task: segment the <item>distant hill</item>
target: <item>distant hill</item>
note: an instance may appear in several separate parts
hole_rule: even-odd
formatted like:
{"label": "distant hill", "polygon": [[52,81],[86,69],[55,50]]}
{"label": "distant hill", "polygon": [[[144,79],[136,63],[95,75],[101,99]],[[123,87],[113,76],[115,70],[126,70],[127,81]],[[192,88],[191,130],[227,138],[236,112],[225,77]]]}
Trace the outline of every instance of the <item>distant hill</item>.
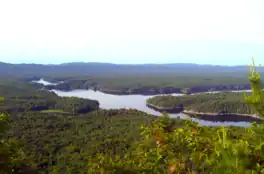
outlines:
{"label": "distant hill", "polygon": [[[83,76],[91,75],[92,76],[96,75],[97,76],[122,75],[177,75],[182,76],[186,75],[195,76],[197,75],[202,76],[239,76],[244,77],[247,75],[247,71],[248,67],[244,66],[229,66],[207,65],[177,63],[171,64],[122,64],[100,63],[85,63],[81,62],[65,63],[57,65],[28,64],[12,64],[0,62],[0,75],[3,76],[28,77],[37,77],[58,75]],[[261,72],[264,73],[264,68],[261,68]]]}

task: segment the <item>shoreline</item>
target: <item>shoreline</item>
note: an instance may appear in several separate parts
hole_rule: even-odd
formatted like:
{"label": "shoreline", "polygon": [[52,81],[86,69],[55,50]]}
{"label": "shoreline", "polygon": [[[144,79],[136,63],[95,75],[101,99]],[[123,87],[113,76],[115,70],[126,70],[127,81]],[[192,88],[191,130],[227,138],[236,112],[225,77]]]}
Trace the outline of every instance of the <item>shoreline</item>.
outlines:
{"label": "shoreline", "polygon": [[169,107],[162,107],[156,106],[152,104],[148,103],[146,103],[146,106],[149,108],[162,113],[162,112],[166,112],[172,114],[180,113],[184,111],[184,108],[180,107],[173,107],[175,108]]}
{"label": "shoreline", "polygon": [[220,122],[226,122],[230,121],[237,122],[255,122],[260,123],[264,121],[264,119],[263,119],[259,117],[255,114],[253,115],[249,114],[235,113],[222,114],[206,112],[195,112],[191,110],[184,110],[184,108],[178,107],[173,108],[167,107],[162,107],[156,106],[152,104],[146,103],[147,107],[154,110],[163,113],[161,112],[166,112],[169,114],[173,114],[182,113],[188,115],[189,117],[196,118],[209,121]]}
{"label": "shoreline", "polygon": [[[251,90],[251,88],[250,84],[238,84],[236,85],[232,84],[224,86],[225,85],[207,86],[202,86],[200,87],[196,86],[188,88],[166,87],[155,88],[135,89],[110,89],[101,87],[97,85],[95,86],[91,86],[81,85],[76,88],[77,87],[72,87],[67,85],[67,83],[63,83],[63,81],[54,80],[46,82],[52,83],[47,85],[37,82],[40,81],[45,81],[46,79],[47,78],[42,78],[38,80],[38,81],[34,79],[32,82],[38,84],[46,90],[59,90],[64,92],[68,92],[74,90],[88,90],[99,91],[106,94],[117,95],[121,96],[124,95],[141,95],[145,96],[160,95],[181,94],[185,95],[189,95],[203,93],[219,92],[240,91],[246,91]],[[62,84],[66,84],[66,86],[61,86],[59,85],[64,85]]]}
{"label": "shoreline", "polygon": [[179,94],[184,95],[190,95],[206,93],[223,92],[228,92],[237,91],[246,92],[249,90],[251,90],[251,88],[239,89],[233,89],[215,90],[203,90],[191,92],[188,93],[178,90],[176,87],[175,90],[166,91],[161,89],[156,90],[152,90],[138,91],[124,91],[112,90],[96,89],[96,90],[93,88],[74,88],[66,89],[56,88],[56,85],[46,85],[48,86],[42,85],[43,89],[48,90],[57,90],[65,92],[69,92],[75,90],[91,90],[96,92],[97,91],[107,94],[114,95],[122,96],[129,95],[140,95],[144,96],[163,95]]}
{"label": "shoreline", "polygon": [[[222,92],[226,92],[239,91],[243,92],[246,91],[251,90],[251,88],[248,88],[244,89],[235,89],[219,90],[212,90],[198,91],[186,93],[181,91],[175,90],[176,91],[164,92],[148,92],[150,91],[144,92],[126,92],[114,91],[98,90],[94,90],[95,91],[99,91],[106,94],[117,95],[141,95],[145,96],[160,95],[164,95],[179,94],[186,95],[201,94],[205,93]],[[88,90],[92,90],[94,89],[86,89]],[[160,88],[159,90],[161,90]]]}
{"label": "shoreline", "polygon": [[225,116],[231,115],[234,116],[241,116],[250,117],[262,119],[259,117],[255,114],[251,115],[253,114],[249,114],[235,113],[229,113],[225,115],[225,114],[212,113],[208,112],[197,112],[189,110],[183,110],[182,113],[193,115],[196,115],[194,114],[199,115],[214,116],[220,116],[218,115]]}

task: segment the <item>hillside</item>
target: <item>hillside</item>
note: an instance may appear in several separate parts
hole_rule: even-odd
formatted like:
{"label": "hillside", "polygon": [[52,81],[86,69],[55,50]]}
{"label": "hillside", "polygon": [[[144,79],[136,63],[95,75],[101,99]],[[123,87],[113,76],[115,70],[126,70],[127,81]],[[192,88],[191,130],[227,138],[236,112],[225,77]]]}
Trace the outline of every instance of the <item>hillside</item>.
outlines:
{"label": "hillside", "polygon": [[0,84],[0,96],[4,98],[4,105],[0,105],[0,112],[6,111],[13,114],[19,112],[42,111],[60,111],[66,113],[74,114],[87,113],[99,109],[99,102],[95,100],[84,99],[72,97],[60,97],[53,93],[46,91],[41,90],[29,84],[9,79],[8,81],[1,79]]}
{"label": "hillside", "polygon": [[[0,77],[5,78],[14,78],[20,81],[28,81],[43,79],[50,82],[65,82],[55,86],[46,86],[45,89],[57,89],[66,91],[76,89],[89,89],[98,90],[106,93],[122,95],[127,94],[136,94],[151,95],[160,94],[183,93],[193,93],[211,91],[234,90],[246,90],[250,88],[248,80],[245,66],[223,66],[209,65],[187,64],[137,64],[139,65],[100,63],[68,63],[56,65],[26,64],[14,64],[0,63]],[[34,84],[35,87],[41,88],[44,86]],[[260,72],[264,72],[263,67]]]}
{"label": "hillside", "polygon": [[[186,75],[193,75],[202,76],[207,75],[210,71],[210,75],[219,76],[223,76],[227,75],[237,77],[235,76],[246,77],[246,66],[223,66],[209,65],[187,64],[140,64],[136,65],[122,64],[98,63],[68,63],[56,65],[27,64],[11,64],[0,62],[0,72],[1,76],[17,76],[21,77],[23,76],[30,77],[34,77],[38,78],[46,76],[81,76],[94,75],[98,76],[103,75],[103,76],[120,75],[146,74],[163,74]],[[264,70],[262,67],[262,74]]]}
{"label": "hillside", "polygon": [[[67,114],[63,112],[70,112],[75,104],[85,108],[97,103],[96,101],[73,98],[61,98],[52,93],[40,90],[38,85],[34,86],[15,79],[8,78],[0,83],[0,96],[4,96],[6,100],[1,107],[1,113],[9,107],[17,108],[16,104],[31,109],[22,110],[17,113],[11,112],[10,117],[7,122],[2,113],[0,118],[1,129],[9,126],[10,130],[1,130],[1,146],[0,150],[1,154],[0,165],[8,162],[8,171],[16,173],[36,173],[99,173],[129,173],[133,174],[140,173],[237,173],[262,173],[262,148],[264,127],[253,124],[251,128],[225,127],[207,127],[179,119],[171,119],[166,116],[162,117],[156,117],[133,109],[105,110],[97,110],[98,104],[93,112],[91,109],[88,113]],[[153,98],[148,101],[156,105],[172,107],[182,105],[196,109],[219,110],[217,106],[209,103],[219,102],[217,104],[222,107],[221,103],[231,105],[230,109],[241,109],[245,111],[245,104],[241,93],[226,93],[187,95],[182,97],[164,96]],[[61,106],[57,108],[48,108],[48,110],[38,110],[32,109],[40,104],[45,104],[45,102],[50,103],[46,106]],[[263,101],[257,101],[254,95],[249,101],[259,104]],[[260,81],[257,77],[255,81],[254,92]],[[15,144],[18,140],[19,144]]]}

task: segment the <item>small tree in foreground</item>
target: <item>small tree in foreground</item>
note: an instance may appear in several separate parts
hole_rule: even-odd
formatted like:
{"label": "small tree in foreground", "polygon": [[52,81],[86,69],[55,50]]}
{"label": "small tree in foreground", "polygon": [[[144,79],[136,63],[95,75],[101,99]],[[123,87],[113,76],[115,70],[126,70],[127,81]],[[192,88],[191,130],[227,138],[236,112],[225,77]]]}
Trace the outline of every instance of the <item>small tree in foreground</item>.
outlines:
{"label": "small tree in foreground", "polygon": [[259,70],[257,73],[255,70],[255,64],[253,56],[252,58],[252,62],[253,62],[251,66],[251,71],[249,74],[249,80],[251,84],[251,87],[252,91],[251,95],[245,95],[245,99],[247,103],[253,107],[257,112],[259,115],[259,116],[264,118],[264,94],[262,88],[262,83],[260,73],[260,64],[259,66]]}

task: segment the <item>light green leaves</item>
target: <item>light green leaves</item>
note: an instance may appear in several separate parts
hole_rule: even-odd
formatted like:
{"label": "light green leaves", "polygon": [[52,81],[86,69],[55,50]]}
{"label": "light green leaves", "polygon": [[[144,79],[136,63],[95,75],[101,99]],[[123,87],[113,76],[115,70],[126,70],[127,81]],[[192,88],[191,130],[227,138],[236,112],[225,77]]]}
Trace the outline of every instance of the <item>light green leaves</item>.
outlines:
{"label": "light green leaves", "polygon": [[254,59],[252,56],[252,59],[251,72],[249,76],[249,80],[251,84],[252,93],[248,97],[245,93],[245,101],[250,105],[258,112],[259,116],[264,117],[264,101],[262,87],[262,83],[260,75],[260,71],[256,72],[255,70],[255,66]]}

